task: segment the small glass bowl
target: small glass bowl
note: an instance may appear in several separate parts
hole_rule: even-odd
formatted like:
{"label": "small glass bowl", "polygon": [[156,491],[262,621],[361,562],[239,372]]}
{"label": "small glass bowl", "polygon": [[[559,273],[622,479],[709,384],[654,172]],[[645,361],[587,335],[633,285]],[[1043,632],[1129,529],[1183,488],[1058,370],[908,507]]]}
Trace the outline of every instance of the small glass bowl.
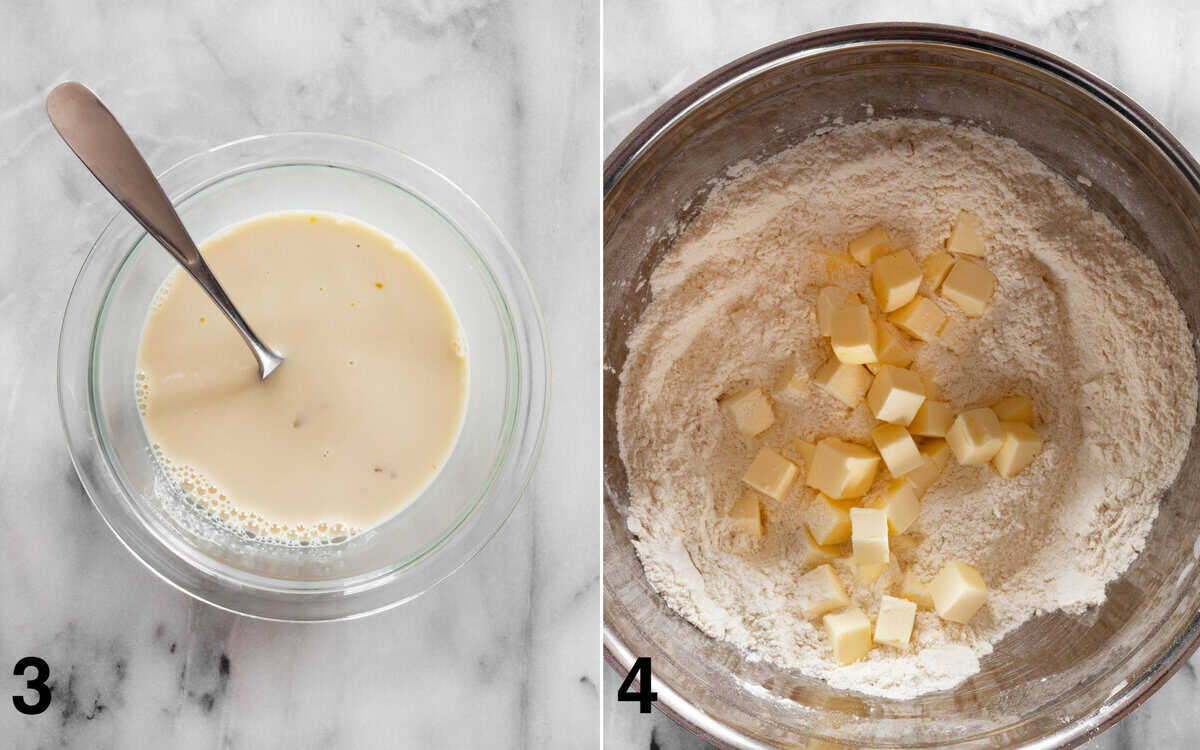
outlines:
{"label": "small glass bowl", "polygon": [[245,138],[185,159],[159,176],[191,235],[199,241],[228,226],[262,214],[288,210],[329,212],[360,219],[397,239],[423,261],[446,290],[461,321],[469,352],[469,395],[462,431],[446,465],[425,491],[390,520],[333,545],[287,546],[248,539],[213,523],[170,486],[152,452],[135,403],[136,350],[153,295],[176,262],[123,212],[104,228],[85,261],[67,304],[60,340],[58,375],[60,410],[73,463],[93,504],[124,546],[161,578],[196,598],[228,610],[264,619],[307,621],[346,619],[377,612],[415,598],[455,571],[488,542],[510,514],[529,480],[545,431],[549,373],[544,327],[531,285],[515,253],[480,207],[442,175],[404,154],[370,141],[330,134],[288,133]]}

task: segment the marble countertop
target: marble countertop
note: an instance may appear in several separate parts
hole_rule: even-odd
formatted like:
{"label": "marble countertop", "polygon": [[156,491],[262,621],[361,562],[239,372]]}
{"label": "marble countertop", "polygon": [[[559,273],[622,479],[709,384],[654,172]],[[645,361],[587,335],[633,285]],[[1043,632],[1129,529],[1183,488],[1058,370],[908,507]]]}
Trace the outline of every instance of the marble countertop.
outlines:
{"label": "marble countertop", "polygon": [[[0,36],[5,61],[0,77],[0,321],[0,607],[0,745],[6,748],[321,748],[410,747],[583,748],[597,746],[600,680],[599,509],[592,496],[600,481],[600,8],[583,0],[534,7],[516,0],[391,3],[260,0],[230,8],[228,3],[52,2],[8,4]],[[55,136],[42,110],[50,86],[69,77],[91,84],[120,116],[157,170],[212,145],[260,132],[309,128],[358,135],[400,147],[454,180],[494,218],[527,265],[547,320],[555,385],[545,449],[526,495],[502,530],[480,555],[432,592],[403,607],[355,622],[294,626],[250,620],[199,603],[163,584],[121,547],[85,497],[67,455],[56,406],[56,338],[69,289],[91,242],[118,207]],[[52,667],[53,703],[41,716],[21,716],[6,697],[23,691],[12,665],[27,653],[44,657]]]}
{"label": "marble countertop", "polygon": [[[852,3],[797,3],[784,0],[662,0],[653,4],[631,0],[606,0],[604,18],[604,143],[606,153],[661,103],[706,73],[753,50],[788,37],[830,27],[874,21],[925,21],[974,27],[1027,41],[1073,61],[1122,89],[1168,127],[1195,154],[1200,154],[1200,102],[1191,91],[1200,72],[1200,59],[1193,42],[1200,37],[1200,11],[1186,0],[1125,3],[1112,0],[994,0],[988,3],[945,0],[868,0]],[[1129,748],[1193,748],[1200,745],[1200,686],[1196,676],[1199,654],[1131,716],[1082,747],[1092,750],[1113,750]],[[656,711],[649,716],[639,714],[635,703],[618,703],[614,697],[621,678],[605,667],[604,693],[606,749],[697,750],[710,747]]]}

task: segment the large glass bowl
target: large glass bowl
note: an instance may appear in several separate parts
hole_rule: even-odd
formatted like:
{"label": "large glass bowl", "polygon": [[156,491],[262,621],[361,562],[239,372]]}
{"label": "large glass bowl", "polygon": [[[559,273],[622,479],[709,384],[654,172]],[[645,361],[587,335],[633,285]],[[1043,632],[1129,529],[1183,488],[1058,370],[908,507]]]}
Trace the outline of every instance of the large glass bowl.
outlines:
{"label": "large glass bowl", "polygon": [[541,445],[547,412],[548,362],[543,324],[528,277],[498,229],[472,200],[441,175],[404,154],[364,140],[326,134],[290,133],[247,138],[197,154],[159,176],[191,234],[199,241],[230,225],[264,213],[288,210],[326,211],[360,219],[397,239],[423,261],[440,282],[456,309],[467,341],[470,385],[462,431],[443,469],[421,495],[386,522],[337,544],[292,547],[247,540],[211,523],[166,482],[148,444],[135,401],[135,363],[142,326],[155,293],[176,262],[125,213],[117,215],[101,233],[86,260],[68,302],[61,335],[58,372],[61,413],[72,458],[86,492],[113,532],[152,571],[192,596],[225,609],[262,618],[301,621],[351,618],[379,611],[416,597],[457,569],[484,546],[510,514],[527,483]]}
{"label": "large glass bowl", "polygon": [[1178,479],[1166,494],[1145,550],[1126,573],[1107,587],[1107,602],[1082,617],[1054,613],[1034,619],[1004,639],[982,663],[982,671],[954,689],[900,702],[834,690],[821,681],[750,659],[735,646],[711,639],[674,614],[647,584],[625,525],[627,487],[613,420],[627,337],[651,297],[647,277],[669,247],[668,237],[647,242],[648,228],[686,224],[700,208],[714,178],[742,159],[767,157],[837,120],[852,123],[873,117],[904,116],[975,124],[1020,143],[1073,183],[1158,265],[1195,331],[1200,330],[1200,173],[1195,162],[1161,126],[1118,91],[1061,59],[1012,40],[950,27],[888,24],[842,28],[790,40],[749,55],[702,79],[654,113],[611,153],[605,168],[604,242],[605,262],[605,643],[607,658],[624,674],[636,656],[651,656],[659,706],[682,724],[723,748],[842,746],[865,747],[1058,747],[1076,745],[1120,719],[1167,679],[1192,653],[1200,636],[1200,539],[1200,463],[1194,439]]}

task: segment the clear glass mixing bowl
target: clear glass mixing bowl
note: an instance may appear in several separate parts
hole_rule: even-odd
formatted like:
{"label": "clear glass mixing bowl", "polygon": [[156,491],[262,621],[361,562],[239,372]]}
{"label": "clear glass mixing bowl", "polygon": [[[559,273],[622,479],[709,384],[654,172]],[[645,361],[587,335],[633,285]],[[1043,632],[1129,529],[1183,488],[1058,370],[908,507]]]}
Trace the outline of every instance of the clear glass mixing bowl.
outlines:
{"label": "clear glass mixing bowl", "polygon": [[514,252],[482,209],[447,179],[408,156],[372,142],[330,134],[290,133],[247,138],[197,154],[159,176],[187,228],[198,241],[232,224],[265,213],[287,210],[328,211],[359,219],[398,239],[432,270],[454,304],[468,344],[470,385],[462,432],[444,468],[426,490],[392,519],[336,545],[290,547],[246,540],[210,523],[167,486],[151,453],[135,400],[135,362],[142,326],[154,294],[176,262],[125,213],[118,214],[101,233],[84,264],[69,299],[61,332],[58,375],[61,413],[72,458],[87,493],[113,532],[152,571],[192,596],[228,610],[263,618],[298,621],[344,619],[373,613],[416,597],[456,570],[484,546],[510,514],[527,483],[541,445],[547,412],[548,366],[544,328],[530,283]]}
{"label": "clear glass mixing bowl", "polygon": [[611,153],[605,168],[604,242],[605,262],[605,643],[607,658],[624,674],[636,656],[651,656],[659,706],[682,724],[724,748],[844,746],[863,747],[1058,747],[1078,744],[1126,715],[1181,666],[1200,639],[1200,502],[1200,460],[1194,439],[1180,475],[1166,494],[1145,551],[1125,574],[1108,586],[1106,603],[1081,617],[1054,613],[1032,620],[1003,640],[975,676],[955,689],[897,702],[839,691],[820,681],[749,658],[734,646],[713,640],[674,614],[648,585],[624,524],[628,493],[613,420],[627,337],[650,298],[648,275],[670,246],[667,236],[648,242],[648,228],[686,224],[700,208],[714,178],[742,159],[767,157],[838,120],[849,124],[872,117],[905,116],[974,124],[1017,141],[1071,181],[1104,212],[1160,267],[1194,331],[1200,330],[1200,169],[1187,153],[1158,123],[1116,90],[1061,59],[1011,40],[958,28],[887,24],[843,28],[790,40],[746,56],[694,84],[654,113]]}

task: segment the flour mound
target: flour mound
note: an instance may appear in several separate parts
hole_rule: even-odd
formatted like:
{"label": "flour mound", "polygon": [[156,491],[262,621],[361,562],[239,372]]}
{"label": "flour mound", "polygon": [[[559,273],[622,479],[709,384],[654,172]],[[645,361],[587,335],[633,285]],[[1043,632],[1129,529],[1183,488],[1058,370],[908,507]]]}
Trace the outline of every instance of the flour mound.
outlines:
{"label": "flour mound", "polygon": [[[817,135],[759,165],[744,165],[713,193],[651,277],[653,299],[631,337],[618,400],[618,438],[631,492],[628,524],[648,579],[671,607],[710,636],[727,640],[773,663],[824,679],[836,687],[900,700],[952,687],[971,675],[1000,638],[1037,614],[1058,610],[1077,614],[1105,600],[1105,584],[1122,574],[1140,552],[1157,512],[1158,498],[1175,478],[1188,446],[1196,405],[1196,367],[1186,320],[1155,266],[1062,179],[1014,142],[971,128],[912,120],[886,120],[843,127]],[[797,607],[804,511],[814,492],[799,482],[780,503],[767,499],[768,535],[756,546],[737,536],[725,514],[740,492],[739,476],[764,444],[794,458],[792,440],[840,436],[867,444],[874,421],[864,404],[850,411],[815,387],[802,396],[773,395],[777,423],[755,439],[738,434],[716,402],[723,393],[753,385],[771,390],[780,372],[793,363],[810,374],[829,356],[828,343],[818,335],[813,307],[818,289],[835,283],[870,297],[868,270],[839,259],[849,240],[876,223],[887,227],[895,244],[921,259],[938,250],[961,208],[977,213],[991,236],[986,264],[997,277],[996,293],[984,318],[970,319],[934,294],[953,322],[944,336],[919,348],[912,368],[932,379],[934,394],[960,412],[1014,394],[1030,394],[1045,446],[1031,467],[1012,479],[1001,479],[990,467],[950,465],[922,501],[920,517],[907,535],[893,539],[893,563],[870,588],[860,585],[848,560],[834,564],[852,599],[870,614],[909,568],[927,581],[951,557],[977,565],[992,590],[987,604],[966,627],[920,611],[909,649],[875,648],[865,660],[843,668],[833,663],[820,624],[803,618]]]}

